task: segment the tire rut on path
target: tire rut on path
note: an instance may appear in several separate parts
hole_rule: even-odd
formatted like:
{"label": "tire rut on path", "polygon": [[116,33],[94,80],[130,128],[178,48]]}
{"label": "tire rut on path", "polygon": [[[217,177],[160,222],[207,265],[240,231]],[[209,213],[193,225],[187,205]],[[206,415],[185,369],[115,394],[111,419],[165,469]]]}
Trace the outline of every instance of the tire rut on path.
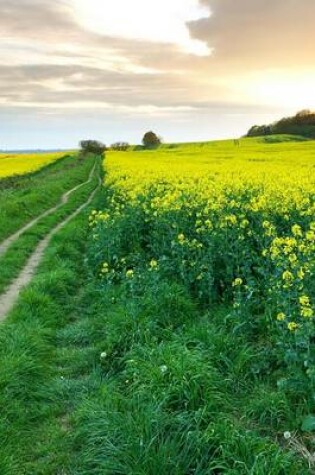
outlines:
{"label": "tire rut on path", "polygon": [[101,179],[99,176],[99,183],[87,200],[80,206],[69,216],[52,230],[37,246],[17,278],[13,281],[5,292],[5,293],[0,296],[0,322],[4,321],[16,303],[22,289],[26,287],[31,281],[39,265],[45,251],[54,235],[74,218],[78,215],[88,206],[89,206],[101,185]]}
{"label": "tire rut on path", "polygon": [[67,203],[70,196],[72,194],[80,188],[85,185],[91,182],[93,178],[94,173],[96,166],[96,162],[91,170],[87,181],[78,185],[70,190],[63,194],[59,203],[35,218],[6,239],[0,244],[0,257],[5,254],[9,247],[26,231],[33,227],[37,222],[55,212],[61,207]]}

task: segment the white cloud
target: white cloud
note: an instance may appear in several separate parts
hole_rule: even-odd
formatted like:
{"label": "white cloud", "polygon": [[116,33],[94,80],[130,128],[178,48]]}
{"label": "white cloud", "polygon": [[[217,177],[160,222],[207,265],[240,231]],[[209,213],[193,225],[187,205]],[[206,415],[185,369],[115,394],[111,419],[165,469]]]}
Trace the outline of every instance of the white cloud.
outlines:
{"label": "white cloud", "polygon": [[50,110],[57,112],[59,110],[63,111],[70,110],[76,111],[77,110],[93,111],[98,110],[108,111],[112,114],[122,114],[134,116],[136,115],[152,117],[160,117],[179,114],[192,113],[196,108],[189,106],[159,106],[147,104],[143,105],[131,106],[123,104],[116,104],[114,105],[110,103],[97,101],[84,101],[58,102],[53,103],[41,101],[42,102],[32,102],[20,100],[18,101],[11,101],[0,97],[0,105],[5,106],[16,107],[26,109],[42,109],[48,112]]}
{"label": "white cloud", "polygon": [[[116,72],[128,72],[134,74],[162,74],[162,72],[155,69],[143,66],[134,62],[113,49],[101,47],[85,46],[84,48],[79,44],[75,44],[55,41],[55,44],[48,44],[42,41],[31,39],[19,39],[11,38],[0,44],[0,48],[1,66],[8,66],[39,65],[41,64],[67,66],[71,65],[84,66],[97,69]],[[67,51],[67,55],[63,54]]]}
{"label": "white cloud", "polygon": [[110,37],[149,41],[156,43],[168,43],[178,46],[182,51],[199,56],[207,56],[212,52],[204,41],[191,38],[187,22],[210,17],[210,9],[200,4],[198,0],[115,0],[111,2],[107,0],[65,0],[72,8],[75,19],[79,24],[90,31]]}

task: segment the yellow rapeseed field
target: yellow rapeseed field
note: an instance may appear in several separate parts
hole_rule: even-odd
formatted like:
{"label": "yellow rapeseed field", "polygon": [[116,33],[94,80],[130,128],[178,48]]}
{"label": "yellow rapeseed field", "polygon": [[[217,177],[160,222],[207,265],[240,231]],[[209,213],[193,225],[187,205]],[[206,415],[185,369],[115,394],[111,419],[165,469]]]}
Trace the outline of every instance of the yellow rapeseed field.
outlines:
{"label": "yellow rapeseed field", "polygon": [[177,196],[187,193],[195,199],[208,200],[210,206],[219,200],[229,191],[238,194],[245,191],[253,193],[250,206],[258,211],[267,209],[287,211],[290,206],[306,207],[309,213],[314,212],[314,208],[309,208],[309,196],[314,192],[315,176],[314,170],[315,162],[315,142],[311,141],[304,142],[265,144],[256,139],[243,140],[240,148],[234,146],[233,141],[211,142],[212,143],[172,146],[165,146],[157,150],[147,151],[111,152],[107,154],[106,163],[108,174],[106,178],[108,183],[114,182],[115,186],[127,193],[129,198],[134,199],[140,194],[145,194],[153,185],[157,194],[167,186],[168,192],[159,197],[157,209],[175,205]]}
{"label": "yellow rapeseed field", "polygon": [[[238,318],[255,321],[275,334],[279,347],[292,352],[299,341],[298,358],[303,365],[314,334],[315,208],[315,142],[299,140],[284,136],[267,139],[243,139],[238,147],[231,141],[194,144],[165,145],[156,150],[131,150],[127,152],[109,152],[105,158],[106,183],[112,192],[108,210],[92,214],[90,219],[94,234],[97,255],[106,257],[98,263],[98,273],[108,281],[126,278],[136,280],[147,269],[181,280],[201,302],[231,299]],[[108,241],[115,251],[105,253],[104,239]],[[147,263],[141,268],[140,248]],[[126,254],[118,256],[117,242]]]}
{"label": "yellow rapeseed field", "polygon": [[55,153],[34,153],[30,154],[24,153],[18,154],[0,153],[0,178],[9,177],[16,175],[23,175],[32,172],[36,171],[41,168],[65,156],[65,152],[57,152]]}

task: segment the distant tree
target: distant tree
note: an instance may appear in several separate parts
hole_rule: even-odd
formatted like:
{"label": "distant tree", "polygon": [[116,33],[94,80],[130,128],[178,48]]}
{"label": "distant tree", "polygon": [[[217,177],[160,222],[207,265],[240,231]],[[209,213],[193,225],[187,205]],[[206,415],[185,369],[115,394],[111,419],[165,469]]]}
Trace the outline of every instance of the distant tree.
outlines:
{"label": "distant tree", "polygon": [[268,133],[271,133],[270,128],[271,127],[264,125],[260,126],[254,125],[256,126],[251,127],[251,129],[249,130],[247,135],[250,137],[255,137],[259,136],[268,135]]}
{"label": "distant tree", "polygon": [[302,117],[306,117],[312,114],[312,111],[308,109],[304,109],[304,110],[299,111],[296,115],[297,118]]}
{"label": "distant tree", "polygon": [[111,145],[111,149],[115,151],[127,151],[130,145],[126,142],[117,142]]}
{"label": "distant tree", "polygon": [[285,117],[274,123],[269,125],[257,126],[253,126],[248,132],[247,136],[250,137],[262,136],[271,135],[292,135],[304,137],[309,138],[315,138],[315,112],[307,109],[299,111],[295,116]]}
{"label": "distant tree", "polygon": [[90,153],[98,155],[102,155],[106,150],[106,145],[101,142],[94,140],[82,140],[80,143],[81,151],[85,154]]}
{"label": "distant tree", "polygon": [[148,131],[150,132],[146,132],[142,140],[142,142],[145,148],[153,148],[159,146],[161,143],[161,138],[156,135],[153,131]]}

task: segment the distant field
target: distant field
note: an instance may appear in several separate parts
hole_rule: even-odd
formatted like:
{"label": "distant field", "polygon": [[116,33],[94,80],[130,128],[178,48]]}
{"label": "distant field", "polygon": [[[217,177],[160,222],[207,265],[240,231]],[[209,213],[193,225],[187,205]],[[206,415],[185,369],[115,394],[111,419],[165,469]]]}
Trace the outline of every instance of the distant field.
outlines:
{"label": "distant field", "polygon": [[244,139],[240,141],[240,146],[235,146],[233,141],[223,141],[187,144],[162,145],[158,150],[132,150],[128,152],[109,152],[106,156],[106,166],[109,173],[106,180],[110,182],[118,180],[123,187],[133,189],[132,194],[135,194],[152,184],[157,183],[161,180],[178,185],[179,178],[184,179],[186,183],[201,179],[205,180],[210,178],[215,181],[217,185],[221,184],[225,186],[228,179],[235,180],[253,180],[257,183],[264,181],[264,186],[268,186],[274,180],[289,183],[293,186],[297,186],[297,177],[314,184],[315,148],[315,141],[293,140],[289,135],[256,139]]}
{"label": "distant field", "polygon": [[3,178],[18,175],[22,175],[36,171],[45,166],[58,160],[66,155],[70,155],[70,152],[56,152],[50,153],[14,154],[0,153],[0,178]]}

